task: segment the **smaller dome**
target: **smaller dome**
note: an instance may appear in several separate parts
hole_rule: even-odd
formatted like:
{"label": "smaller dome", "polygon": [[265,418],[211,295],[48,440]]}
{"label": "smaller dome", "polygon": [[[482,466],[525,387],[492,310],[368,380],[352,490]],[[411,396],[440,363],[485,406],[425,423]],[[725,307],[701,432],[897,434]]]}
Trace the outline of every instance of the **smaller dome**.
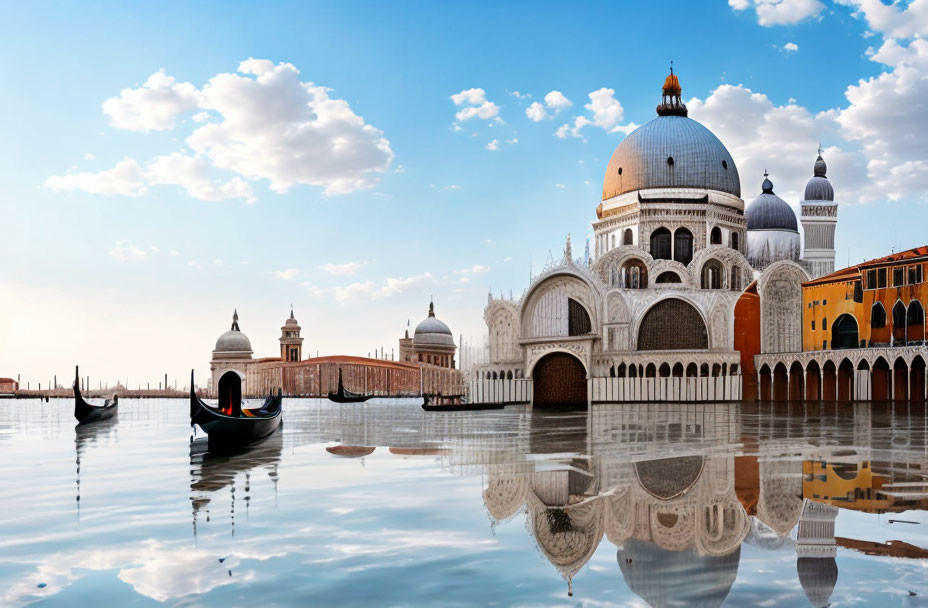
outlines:
{"label": "smaller dome", "polygon": [[819,155],[814,166],[814,175],[807,184],[804,193],[804,200],[809,201],[834,201],[834,191],[832,186],[826,176],[827,166],[821,155]]}
{"label": "smaller dome", "polygon": [[775,194],[773,190],[773,185],[765,172],[765,179],[762,185],[762,193],[752,201],[745,211],[748,230],[786,230],[798,233],[798,226],[795,214],[789,204]]}
{"label": "smaller dome", "polygon": [[239,330],[237,309],[233,315],[233,322],[230,330],[221,335],[217,341],[215,346],[214,353],[253,353],[250,341],[246,335]]}
{"label": "smaller dome", "polygon": [[425,346],[446,346],[455,347],[453,335],[450,329],[446,324],[435,317],[434,310],[434,304],[430,302],[429,313],[427,318],[417,325],[414,334],[414,347]]}

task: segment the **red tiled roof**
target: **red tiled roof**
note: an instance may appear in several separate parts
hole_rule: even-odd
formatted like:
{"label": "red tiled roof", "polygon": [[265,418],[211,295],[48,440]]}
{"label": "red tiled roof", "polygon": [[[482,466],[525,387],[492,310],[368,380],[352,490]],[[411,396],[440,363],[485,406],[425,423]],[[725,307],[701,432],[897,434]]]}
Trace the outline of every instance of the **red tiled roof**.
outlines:
{"label": "red tiled roof", "polygon": [[900,262],[906,262],[922,258],[928,258],[928,245],[899,252],[886,256],[863,262],[857,265],[838,270],[832,273],[806,283],[803,285],[818,285],[850,279],[857,276],[865,269],[881,266],[893,265]]}

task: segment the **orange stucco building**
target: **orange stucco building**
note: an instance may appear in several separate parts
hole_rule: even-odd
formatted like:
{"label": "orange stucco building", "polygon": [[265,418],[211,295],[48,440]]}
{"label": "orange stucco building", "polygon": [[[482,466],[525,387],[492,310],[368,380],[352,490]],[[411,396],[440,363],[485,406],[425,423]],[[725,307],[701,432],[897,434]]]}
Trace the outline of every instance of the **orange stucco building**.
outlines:
{"label": "orange stucco building", "polygon": [[907,344],[924,342],[926,338],[923,303],[928,299],[928,284],[925,280],[928,275],[928,246],[922,246],[847,268],[803,284],[803,350],[808,351]]}

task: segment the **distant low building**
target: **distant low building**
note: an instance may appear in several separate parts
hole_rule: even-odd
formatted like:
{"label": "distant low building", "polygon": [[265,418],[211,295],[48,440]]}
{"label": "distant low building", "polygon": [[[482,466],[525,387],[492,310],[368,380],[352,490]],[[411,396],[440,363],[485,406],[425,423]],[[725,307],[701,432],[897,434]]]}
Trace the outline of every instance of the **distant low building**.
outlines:
{"label": "distant low building", "polygon": [[415,338],[409,339],[412,359],[406,361],[402,339],[400,347],[402,361],[397,361],[342,355],[302,358],[303,336],[292,309],[289,317],[281,328],[280,357],[254,358],[250,340],[241,330],[236,309],[230,330],[222,334],[217,340],[210,363],[211,387],[217,386],[218,380],[226,371],[235,370],[244,377],[243,391],[246,396],[258,397],[281,388],[286,396],[324,397],[337,389],[339,372],[346,390],[378,396],[414,396],[423,393],[461,394],[464,390],[461,375],[454,367],[455,346],[449,327],[434,317],[434,307],[430,305],[430,316],[417,327]]}
{"label": "distant low building", "polygon": [[7,394],[13,394],[19,390],[19,383],[15,380],[11,378],[0,378],[0,395]]}

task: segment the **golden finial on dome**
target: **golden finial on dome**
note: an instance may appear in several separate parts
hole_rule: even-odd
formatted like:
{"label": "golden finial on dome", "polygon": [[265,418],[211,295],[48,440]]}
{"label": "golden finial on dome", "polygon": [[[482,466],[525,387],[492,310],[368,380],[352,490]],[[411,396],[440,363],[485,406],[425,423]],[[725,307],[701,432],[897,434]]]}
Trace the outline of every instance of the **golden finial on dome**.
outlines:
{"label": "golden finial on dome", "polygon": [[663,95],[665,96],[678,97],[683,93],[677,76],[673,72],[673,63],[671,60],[670,73],[666,78],[663,85]]}
{"label": "golden finial on dome", "polygon": [[671,60],[670,73],[665,79],[662,91],[662,103],[658,106],[657,111],[658,115],[663,116],[686,116],[687,112],[685,104],[681,101],[682,90],[678,78],[673,72],[673,63]]}

